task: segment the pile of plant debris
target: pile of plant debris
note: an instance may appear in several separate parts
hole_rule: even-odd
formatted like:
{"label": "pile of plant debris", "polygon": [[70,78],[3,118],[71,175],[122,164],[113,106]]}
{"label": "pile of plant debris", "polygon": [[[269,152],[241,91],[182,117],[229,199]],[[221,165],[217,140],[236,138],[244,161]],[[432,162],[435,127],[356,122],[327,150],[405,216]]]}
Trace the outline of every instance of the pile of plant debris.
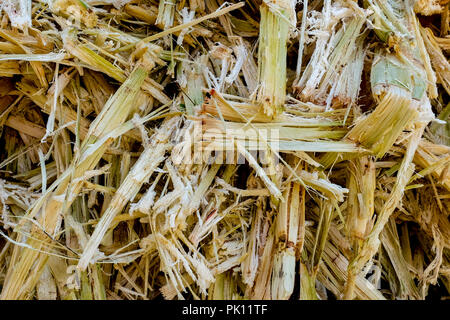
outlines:
{"label": "pile of plant debris", "polygon": [[447,299],[450,291],[450,67],[449,0],[250,0],[232,3],[219,0],[3,0],[0,5],[0,299]]}

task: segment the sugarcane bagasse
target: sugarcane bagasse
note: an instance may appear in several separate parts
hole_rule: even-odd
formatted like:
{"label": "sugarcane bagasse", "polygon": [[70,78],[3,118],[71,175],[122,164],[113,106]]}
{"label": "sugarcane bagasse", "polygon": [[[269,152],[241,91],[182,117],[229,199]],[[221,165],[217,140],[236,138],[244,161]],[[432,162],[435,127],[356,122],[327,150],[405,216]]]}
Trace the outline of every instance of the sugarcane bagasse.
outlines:
{"label": "sugarcane bagasse", "polygon": [[[246,2],[211,0],[3,0],[0,9],[0,299],[75,300],[141,300],[166,299],[351,300],[448,299],[450,290],[450,65],[449,2],[445,0],[250,0]],[[187,314],[213,315],[219,311],[188,305]]]}

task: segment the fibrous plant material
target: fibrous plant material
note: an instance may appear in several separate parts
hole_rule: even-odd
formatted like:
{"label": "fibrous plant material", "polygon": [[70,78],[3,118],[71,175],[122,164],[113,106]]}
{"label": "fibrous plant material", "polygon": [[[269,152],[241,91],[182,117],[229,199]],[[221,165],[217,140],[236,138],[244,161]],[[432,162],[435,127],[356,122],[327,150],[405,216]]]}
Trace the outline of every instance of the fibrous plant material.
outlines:
{"label": "fibrous plant material", "polygon": [[258,101],[262,104],[264,113],[270,116],[278,114],[282,111],[286,95],[286,71],[287,45],[290,29],[295,28],[296,23],[295,14],[295,0],[269,0],[263,1],[260,7],[260,14],[261,18],[260,25],[258,57],[258,73],[259,85],[257,96]]}
{"label": "fibrous plant material", "polygon": [[170,0],[168,1],[160,1],[158,9],[158,14],[155,23],[158,26],[163,30],[172,27],[174,19],[175,14],[176,0]]}
{"label": "fibrous plant material", "polygon": [[365,55],[364,51],[364,39],[367,34],[362,32],[362,27],[366,20],[365,13],[362,9],[355,5],[338,2],[325,1],[323,10],[320,14],[321,19],[306,21],[301,24],[304,28],[309,21],[309,31],[317,37],[314,50],[307,66],[302,72],[300,64],[297,69],[297,79],[294,84],[294,89],[299,92],[300,98],[305,101],[310,101],[327,105],[328,109],[332,105],[336,108],[355,104],[358,95]]}
{"label": "fibrous plant material", "polygon": [[422,0],[313,1],[273,0],[228,3],[221,0],[174,1],[132,0],[85,1],[73,0],[4,0],[0,5],[0,233],[0,299],[100,300],[107,299],[291,299],[310,300],[339,299],[448,299],[450,290],[450,224],[448,220],[450,203],[449,5],[446,1]]}

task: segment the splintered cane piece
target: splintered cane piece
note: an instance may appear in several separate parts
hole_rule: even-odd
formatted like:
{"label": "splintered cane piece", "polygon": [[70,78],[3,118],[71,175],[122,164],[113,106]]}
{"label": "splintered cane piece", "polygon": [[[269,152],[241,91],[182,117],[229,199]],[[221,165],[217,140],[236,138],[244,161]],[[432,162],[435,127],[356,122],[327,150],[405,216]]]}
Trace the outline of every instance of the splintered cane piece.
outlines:
{"label": "splintered cane piece", "polygon": [[285,100],[286,90],[286,73],[287,41],[291,27],[295,27],[295,13],[294,8],[296,1],[290,0],[269,0],[263,2],[260,7],[261,20],[260,27],[258,61],[258,79],[259,87],[257,97],[258,102],[262,104],[263,112],[269,116],[273,117],[282,112]]}

